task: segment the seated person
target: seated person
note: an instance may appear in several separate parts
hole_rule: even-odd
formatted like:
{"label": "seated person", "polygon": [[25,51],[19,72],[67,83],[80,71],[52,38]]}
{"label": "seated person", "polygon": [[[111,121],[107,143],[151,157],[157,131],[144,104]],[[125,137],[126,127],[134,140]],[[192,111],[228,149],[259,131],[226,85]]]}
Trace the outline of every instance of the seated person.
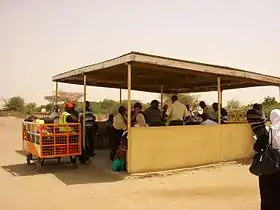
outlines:
{"label": "seated person", "polygon": [[165,126],[167,123],[166,114],[167,108],[168,110],[168,105],[166,104],[164,104],[162,108],[161,116],[164,124]]}
{"label": "seated person", "polygon": [[132,115],[131,121],[131,125],[135,127],[147,127],[146,121],[144,115],[144,113],[142,111],[142,104],[138,102],[137,101],[134,105],[134,110],[132,112],[131,117]]}
{"label": "seated person", "polygon": [[201,125],[212,125],[217,124],[215,121],[211,120],[208,114],[206,113],[204,113],[201,115],[202,119]]}
{"label": "seated person", "polygon": [[[210,118],[211,119],[216,122],[218,123],[218,103],[213,103],[212,105],[212,109],[213,109],[211,113]],[[224,124],[227,122],[227,113],[226,109],[222,108],[221,109],[221,123]]]}
{"label": "seated person", "polygon": [[200,122],[196,117],[191,109],[189,105],[186,105],[187,111],[189,112],[189,116],[186,117],[184,121],[184,124],[187,125],[196,125],[200,124]]}
{"label": "seated person", "polygon": [[[209,116],[211,116],[212,109],[210,109],[212,108],[207,105],[206,104],[204,101],[201,101],[199,104],[200,108],[201,107],[203,111],[203,113],[205,113]],[[200,116],[202,116],[201,114]]]}
{"label": "seated person", "polygon": [[228,118],[227,114],[228,116],[227,111],[225,108],[222,108],[221,110],[222,122],[221,120],[222,124],[226,124],[228,122]]}
{"label": "seated person", "polygon": [[162,119],[161,111],[159,109],[159,102],[157,100],[153,100],[151,103],[151,106],[147,108],[144,112],[144,116],[147,124],[149,125],[147,126],[164,126],[163,117]]}

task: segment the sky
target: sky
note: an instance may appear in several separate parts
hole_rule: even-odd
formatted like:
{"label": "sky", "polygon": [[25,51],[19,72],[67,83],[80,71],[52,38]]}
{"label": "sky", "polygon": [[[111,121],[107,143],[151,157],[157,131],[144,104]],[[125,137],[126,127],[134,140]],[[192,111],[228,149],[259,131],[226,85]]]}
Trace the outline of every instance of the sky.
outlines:
{"label": "sky", "polygon": [[[112,58],[133,51],[137,51],[164,56],[228,66],[280,77],[280,0],[237,0],[233,1],[215,0],[175,0],[171,1],[149,0],[138,1],[134,0],[105,1],[95,0],[0,0],[0,24],[1,28],[0,39],[0,97],[22,96],[28,102],[47,103],[43,97],[47,95],[51,95],[56,86],[52,81],[52,76],[69,70]],[[259,102],[266,96],[273,96],[279,99],[279,87],[266,87],[224,91],[223,96],[224,102],[233,99],[239,100],[243,103]],[[88,99],[98,101],[105,98],[119,100],[119,90],[93,87],[88,87]],[[150,101],[159,95],[136,91],[132,93],[132,98],[144,101]],[[59,84],[60,90],[82,92],[83,86]],[[201,99],[210,103],[217,100],[217,93],[199,93]],[[126,98],[126,92],[123,90],[123,97]]]}

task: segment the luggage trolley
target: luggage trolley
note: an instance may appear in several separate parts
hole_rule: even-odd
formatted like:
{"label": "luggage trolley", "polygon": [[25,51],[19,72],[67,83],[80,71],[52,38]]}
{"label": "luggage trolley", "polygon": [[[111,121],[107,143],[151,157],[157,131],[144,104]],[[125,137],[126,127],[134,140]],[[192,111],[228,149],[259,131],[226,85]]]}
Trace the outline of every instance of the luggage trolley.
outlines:
{"label": "luggage trolley", "polygon": [[[35,162],[37,169],[40,169],[44,164],[44,159],[57,159],[59,164],[62,157],[70,157],[73,168],[77,168],[76,161],[76,157],[80,155],[82,150],[81,131],[81,124],[77,123],[61,124],[51,124],[32,122],[23,122],[22,131],[22,144],[23,150],[27,152],[26,158],[28,166],[31,164],[31,160]],[[60,132],[60,127],[72,127],[71,132]]]}

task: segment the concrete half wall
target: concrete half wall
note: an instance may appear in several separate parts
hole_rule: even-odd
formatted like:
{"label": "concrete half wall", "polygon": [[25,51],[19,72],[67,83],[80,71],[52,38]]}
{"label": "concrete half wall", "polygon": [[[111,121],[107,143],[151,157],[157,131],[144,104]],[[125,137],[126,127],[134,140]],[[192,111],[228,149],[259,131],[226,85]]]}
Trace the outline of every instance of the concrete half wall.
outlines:
{"label": "concrete half wall", "polygon": [[191,167],[246,158],[251,157],[253,153],[253,144],[251,128],[249,124],[231,124],[227,125],[214,125],[194,126],[162,127],[136,128],[132,128],[131,133],[131,137],[129,143],[128,164],[128,169],[129,173],[151,172]]}

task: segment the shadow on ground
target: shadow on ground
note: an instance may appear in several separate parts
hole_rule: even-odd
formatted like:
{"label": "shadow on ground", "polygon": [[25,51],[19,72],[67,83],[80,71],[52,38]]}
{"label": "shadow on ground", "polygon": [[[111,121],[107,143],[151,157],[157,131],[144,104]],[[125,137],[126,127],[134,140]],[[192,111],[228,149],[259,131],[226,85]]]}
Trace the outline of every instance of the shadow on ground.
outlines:
{"label": "shadow on ground", "polygon": [[237,160],[236,163],[239,164],[247,166],[251,165],[252,161],[252,158],[247,158],[245,159]]}
{"label": "shadow on ground", "polygon": [[[68,185],[84,184],[93,183],[103,183],[114,182],[119,181],[125,178],[127,174],[125,173],[119,173],[111,171],[110,163],[106,157],[106,152],[102,151],[98,152],[96,157],[91,164],[85,165],[78,164],[78,168],[74,170],[68,159],[63,159],[61,164],[59,165],[56,160],[46,160],[44,166],[38,171],[35,164],[27,165],[26,163],[13,165],[1,166],[2,169],[9,173],[13,176],[33,176],[45,174],[52,174],[55,176],[65,184]],[[27,154],[23,151],[15,151],[22,155]]]}
{"label": "shadow on ground", "polygon": [[[233,198],[247,196],[255,195],[256,193],[256,188],[254,187],[242,186],[232,186],[228,185],[230,186],[196,186],[195,188],[185,189],[169,189],[148,191],[153,196],[158,197],[162,197],[167,199],[171,199],[182,198],[189,199],[201,197],[216,198]],[[136,193],[141,193],[141,191]]]}

